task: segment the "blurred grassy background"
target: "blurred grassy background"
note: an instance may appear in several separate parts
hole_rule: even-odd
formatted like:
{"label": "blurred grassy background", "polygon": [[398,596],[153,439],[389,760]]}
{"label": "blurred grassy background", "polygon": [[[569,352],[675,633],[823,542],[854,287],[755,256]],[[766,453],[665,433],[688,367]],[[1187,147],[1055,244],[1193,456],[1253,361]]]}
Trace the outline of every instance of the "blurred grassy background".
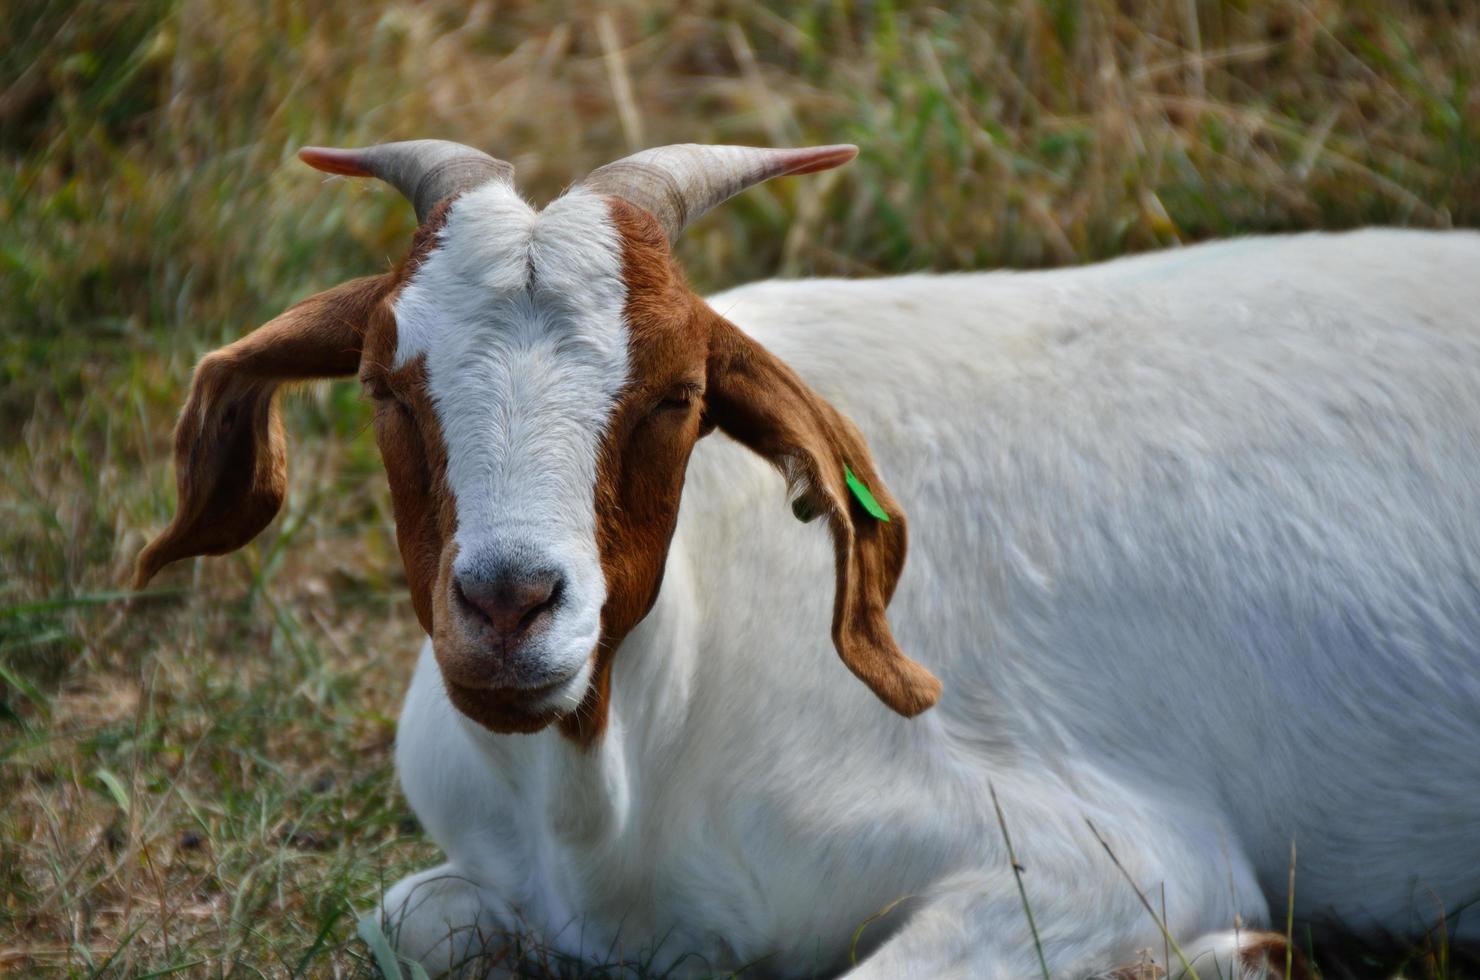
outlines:
{"label": "blurred grassy background", "polygon": [[[863,155],[845,171],[759,187],[706,219],[682,244],[689,274],[704,290],[767,275],[1055,265],[1242,232],[1386,223],[1437,226],[1480,224],[1480,3],[1358,0],[1036,0],[950,4],[804,2],[552,2],[292,3],[281,0],[13,0],[0,10],[0,423],[9,434],[0,450],[0,970],[29,975],[336,975],[366,968],[351,925],[389,880],[433,858],[391,776],[393,720],[419,638],[395,552],[385,485],[355,385],[321,386],[288,406],[295,468],[285,513],[251,549],[169,571],[150,594],[126,607],[119,592],[137,548],[171,513],[168,436],[194,360],[310,292],[390,264],[409,241],[411,209],[379,186],[323,178],[292,159],[297,146],[436,136],[472,143],[515,162],[525,193],[542,202],[584,171],[634,148],[666,142],[858,142]],[[1458,976],[1441,943],[1398,954],[1411,976]],[[1368,975],[1371,954],[1349,949],[1317,951],[1327,976]]]}

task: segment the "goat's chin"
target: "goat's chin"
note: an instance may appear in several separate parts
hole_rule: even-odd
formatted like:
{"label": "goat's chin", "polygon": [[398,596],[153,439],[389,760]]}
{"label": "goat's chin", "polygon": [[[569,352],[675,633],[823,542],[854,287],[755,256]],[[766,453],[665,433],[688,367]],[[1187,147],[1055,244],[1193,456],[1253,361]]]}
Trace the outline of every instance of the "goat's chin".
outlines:
{"label": "goat's chin", "polygon": [[558,682],[535,689],[471,687],[460,684],[443,675],[444,685],[450,701],[458,711],[485,729],[498,734],[526,734],[540,731],[576,710],[583,700],[592,675],[592,663],[588,660],[576,673]]}
{"label": "goat's chin", "polygon": [[490,697],[491,692],[463,688],[451,682],[445,682],[449,699],[458,711],[481,727],[498,734],[527,734],[540,731],[559,720],[562,714],[558,709],[546,708],[534,709]]}

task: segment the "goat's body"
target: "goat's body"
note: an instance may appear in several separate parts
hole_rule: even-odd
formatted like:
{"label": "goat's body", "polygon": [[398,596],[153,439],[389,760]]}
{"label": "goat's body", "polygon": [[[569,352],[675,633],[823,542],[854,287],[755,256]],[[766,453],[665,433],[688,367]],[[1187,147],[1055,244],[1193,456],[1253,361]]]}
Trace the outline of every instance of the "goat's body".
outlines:
{"label": "goat's body", "polygon": [[861,969],[882,975],[911,962],[924,974],[1031,976],[1038,966],[988,788],[996,787],[1054,976],[1107,968],[1164,942],[1133,890],[1086,825],[1091,820],[1139,887],[1182,942],[1211,930],[1268,920],[1270,899],[1283,906],[1292,840],[1297,844],[1296,915],[1395,932],[1410,931],[1480,895],[1480,669],[1480,235],[1373,232],[1228,242],[1059,272],[761,283],[711,301],[858,423],[911,523],[910,559],[889,613],[899,644],[944,681],[941,704],[914,721],[896,717],[847,676],[828,643],[833,553],[825,532],[792,521],[775,470],[725,439],[706,439],[694,453],[660,600],[617,654],[609,731],[588,751],[549,731],[536,736],[491,736],[453,711],[425,652],[403,718],[398,761],[407,794],[451,865],[398,885],[386,907],[427,897],[433,914],[405,918],[423,947],[449,924],[530,930],[549,946],[599,961],[654,946],[695,974],[759,961],[759,973],[807,976],[845,969],[858,926],[900,897],[915,899],[862,933],[861,953],[897,932]]}

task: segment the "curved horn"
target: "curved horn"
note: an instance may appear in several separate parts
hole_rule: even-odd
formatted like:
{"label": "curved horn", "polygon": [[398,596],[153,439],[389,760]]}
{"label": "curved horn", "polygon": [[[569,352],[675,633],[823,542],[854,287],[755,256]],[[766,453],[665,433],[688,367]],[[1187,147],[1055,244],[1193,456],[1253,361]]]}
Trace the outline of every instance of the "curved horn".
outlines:
{"label": "curved horn", "polygon": [[619,197],[650,212],[662,225],[670,242],[674,242],[685,227],[704,213],[748,187],[777,176],[817,172],[842,165],[857,156],[858,147],[847,144],[788,149],[719,145],[675,144],[642,151],[594,170],[579,186],[594,192]]}
{"label": "curved horn", "polygon": [[303,147],[298,154],[301,160],[319,170],[333,174],[376,177],[394,186],[413,204],[419,221],[424,221],[437,204],[456,194],[494,180],[512,182],[514,171],[512,165],[466,145],[449,141],[429,139],[386,143],[358,149]]}

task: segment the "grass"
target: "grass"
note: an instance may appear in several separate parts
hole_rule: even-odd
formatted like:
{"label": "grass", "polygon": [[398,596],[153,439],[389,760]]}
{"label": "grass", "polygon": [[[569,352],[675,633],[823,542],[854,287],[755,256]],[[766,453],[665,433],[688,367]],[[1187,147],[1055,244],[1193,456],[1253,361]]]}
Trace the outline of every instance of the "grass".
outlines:
{"label": "grass", "polygon": [[[372,951],[354,938],[354,921],[398,875],[434,860],[392,778],[393,721],[418,641],[365,408],[352,385],[319,386],[289,406],[294,471],[284,515],[248,550],[171,570],[144,596],[121,594],[133,556],[173,506],[167,440],[194,360],[313,290],[387,266],[407,245],[410,209],[377,187],[323,179],[291,160],[295,147],[435,135],[475,143],[515,162],[527,194],[543,200],[577,175],[630,149],[666,141],[858,142],[863,155],[845,171],[757,188],[692,229],[681,255],[703,289],[773,274],[873,274],[910,269],[1056,265],[1247,231],[1382,224],[1480,225],[1480,4],[1315,0],[911,4],[695,0],[680,11],[646,0],[618,4],[439,1],[392,5],[205,0],[18,0],[0,9],[0,409],[0,675],[0,970],[31,976],[314,976],[371,973]],[[1374,975],[1377,962],[1417,978],[1480,976],[1439,940],[1414,950],[1360,947],[1348,940],[1316,952],[1327,977]]]}

